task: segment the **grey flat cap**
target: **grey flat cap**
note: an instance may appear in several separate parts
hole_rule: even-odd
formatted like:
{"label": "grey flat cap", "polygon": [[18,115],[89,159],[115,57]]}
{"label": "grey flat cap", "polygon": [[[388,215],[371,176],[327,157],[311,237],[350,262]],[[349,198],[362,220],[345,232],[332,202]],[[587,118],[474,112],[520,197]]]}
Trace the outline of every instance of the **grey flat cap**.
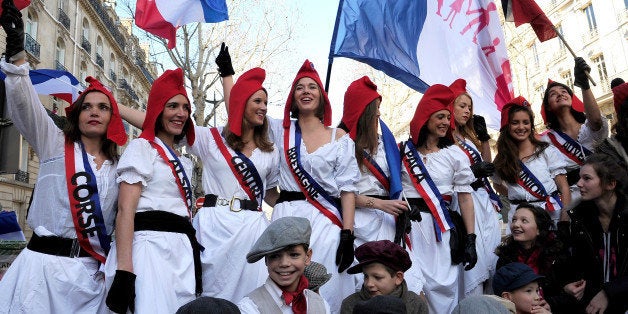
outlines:
{"label": "grey flat cap", "polygon": [[254,263],[267,255],[281,250],[289,246],[300,244],[310,244],[311,228],[309,221],[305,218],[297,217],[284,217],[272,222],[262,234],[253,246],[247,255],[247,263]]}
{"label": "grey flat cap", "polygon": [[308,290],[316,291],[331,278],[332,274],[328,273],[327,274],[327,270],[324,265],[313,261],[311,261],[310,265],[306,266],[304,270],[304,276],[308,279],[309,283]]}

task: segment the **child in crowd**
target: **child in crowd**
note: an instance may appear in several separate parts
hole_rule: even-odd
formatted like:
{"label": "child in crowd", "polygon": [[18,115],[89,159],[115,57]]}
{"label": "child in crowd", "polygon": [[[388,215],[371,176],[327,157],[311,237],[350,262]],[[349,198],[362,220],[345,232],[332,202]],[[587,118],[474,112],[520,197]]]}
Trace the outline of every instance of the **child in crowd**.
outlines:
{"label": "child in crowd", "polygon": [[253,246],[247,255],[247,263],[254,263],[264,257],[269,276],[264,284],[250,293],[239,302],[238,306],[243,313],[330,313],[329,305],[325,302],[321,296],[307,288],[309,284],[304,272],[305,267],[311,263],[312,251],[309,247],[312,230],[309,221],[305,218],[288,216],[276,220],[270,224]]}
{"label": "child in crowd", "polygon": [[493,279],[493,287],[495,295],[500,296],[514,303],[517,314],[522,313],[551,313],[547,304],[543,299],[539,292],[539,280],[545,277],[536,274],[533,269],[525,264],[516,262],[508,264],[498,269]]}
{"label": "child in crowd", "polygon": [[404,272],[408,270],[412,264],[408,253],[400,246],[388,240],[374,241],[368,242],[358,247],[355,252],[355,256],[359,263],[346,271],[350,274],[355,274],[362,272],[364,276],[364,283],[361,290],[351,295],[343,300],[341,308],[341,313],[352,313],[355,307],[358,302],[368,300],[376,296],[383,295],[388,295],[397,297],[403,300],[408,313],[428,313],[428,307],[426,302],[420,296],[413,292],[408,290],[406,282],[404,278]]}
{"label": "child in crowd", "polygon": [[309,284],[308,289],[317,293],[318,293],[321,286],[328,282],[332,275],[328,273],[325,266],[317,262],[311,261],[311,263],[305,267],[304,272],[305,277],[308,279]]}

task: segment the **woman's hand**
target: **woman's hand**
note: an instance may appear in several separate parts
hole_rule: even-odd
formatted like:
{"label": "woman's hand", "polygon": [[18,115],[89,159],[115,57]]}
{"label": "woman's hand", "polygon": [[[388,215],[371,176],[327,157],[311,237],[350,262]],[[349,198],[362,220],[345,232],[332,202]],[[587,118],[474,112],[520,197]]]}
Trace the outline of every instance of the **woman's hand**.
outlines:
{"label": "woman's hand", "polygon": [[609,301],[607,296],[605,292],[602,290],[596,294],[590,302],[587,307],[586,310],[587,313],[592,314],[600,313],[600,314],[604,313],[608,306]]}
{"label": "woman's hand", "polygon": [[583,297],[586,284],[586,280],[582,279],[581,280],[569,283],[564,286],[563,289],[566,293],[570,295],[575,297],[577,300],[581,300],[582,296]]}
{"label": "woman's hand", "polygon": [[381,210],[396,217],[405,211],[409,210],[407,203],[401,200],[385,200],[375,199],[373,207]]}

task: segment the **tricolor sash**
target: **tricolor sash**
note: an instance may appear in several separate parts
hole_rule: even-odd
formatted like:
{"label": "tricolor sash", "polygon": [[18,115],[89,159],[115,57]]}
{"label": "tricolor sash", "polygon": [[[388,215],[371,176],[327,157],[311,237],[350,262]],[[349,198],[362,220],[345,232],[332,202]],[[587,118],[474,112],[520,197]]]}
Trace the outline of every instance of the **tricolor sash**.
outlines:
{"label": "tricolor sash", "polygon": [[148,141],[152,146],[171,169],[177,185],[179,189],[182,199],[188,210],[188,215],[189,219],[192,219],[192,209],[194,205],[193,195],[190,182],[189,181],[184,168],[181,162],[173,150],[156,137],[154,141]]}
{"label": "tricolor sash", "polygon": [[250,200],[256,200],[258,205],[258,209],[260,212],[264,196],[264,189],[263,182],[253,162],[243,154],[241,152],[230,149],[225,145],[224,141],[217,128],[210,128],[211,133],[220,151],[243,190],[246,192]]}
{"label": "tricolor sash", "polygon": [[557,194],[553,195],[548,194],[543,185],[525,165],[523,162],[519,161],[520,166],[521,170],[517,178],[517,183],[522,187],[528,192],[535,197],[540,201],[546,200],[546,207],[548,211],[552,212],[556,210],[556,209],[551,202],[550,198],[554,198],[556,201],[559,207],[558,209],[562,208],[563,206],[561,201]]}
{"label": "tricolor sash", "polygon": [[342,217],[342,212],[340,206],[316,181],[303,167],[300,161],[301,135],[301,131],[297,122],[294,122],[294,127],[290,126],[287,130],[284,130],[284,148],[285,158],[289,168],[299,186],[300,189],[304,194],[308,201],[335,224],[343,230]]}
{"label": "tricolor sash", "polygon": [[[431,178],[416,149],[411,140],[401,143],[402,159],[402,163],[410,175],[411,182],[417,191],[424,200],[432,215],[435,227],[437,240],[441,242],[441,233],[445,232],[454,227],[453,221],[449,215],[447,202],[446,202]],[[437,203],[433,202],[437,199]]]}
{"label": "tricolor sash", "polygon": [[[82,249],[100,262],[104,264],[110,248],[111,237],[107,233],[102,212],[99,196],[97,182],[96,178],[90,165],[88,157],[83,145],[80,141],[75,143],[70,141],[66,138],[65,145],[65,157],[66,181],[71,210],[78,241]],[[74,149],[77,144],[80,148],[80,153]]]}
{"label": "tricolor sash", "polygon": [[367,168],[387,191],[390,189],[390,181],[388,176],[379,165],[365,149],[363,153],[364,154],[363,163]]}
{"label": "tricolor sash", "polygon": [[[476,149],[460,138],[456,138],[457,144],[468,157],[472,165],[478,162],[481,162],[482,160],[481,154]],[[501,212],[503,205],[499,197],[493,189],[490,183],[486,177],[479,179],[482,181],[484,188],[487,192],[490,200],[494,208],[497,212]]]}
{"label": "tricolor sash", "polygon": [[547,134],[550,140],[555,147],[563,154],[576,163],[581,166],[584,162],[586,157],[593,153],[592,152],[575,140],[566,134],[558,130],[551,129]]}

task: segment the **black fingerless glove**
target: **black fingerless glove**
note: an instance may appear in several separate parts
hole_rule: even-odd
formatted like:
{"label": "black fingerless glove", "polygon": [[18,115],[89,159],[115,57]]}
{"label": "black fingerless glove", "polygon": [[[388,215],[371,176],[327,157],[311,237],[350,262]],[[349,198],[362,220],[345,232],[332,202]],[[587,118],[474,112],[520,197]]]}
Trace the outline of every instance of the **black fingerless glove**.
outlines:
{"label": "black fingerless glove", "polygon": [[490,136],[488,133],[486,123],[484,117],[477,115],[473,114],[473,124],[474,130],[478,138],[481,142],[485,142],[489,140],[490,140]]}
{"label": "black fingerless glove", "polygon": [[473,173],[476,178],[480,178],[489,177],[493,175],[495,171],[495,167],[493,163],[483,161],[472,164],[470,167]]}
{"label": "black fingerless glove", "polygon": [[407,213],[408,215],[409,220],[419,222],[422,220],[419,207],[414,205],[410,205],[410,208]]}
{"label": "black fingerless glove", "polygon": [[[396,220],[395,227],[395,232],[394,243],[395,243],[405,248],[405,242],[403,239],[405,235],[410,233],[411,229],[411,222],[408,211],[405,211],[399,215]],[[419,217],[420,219],[420,214]]]}
{"label": "black fingerless glove", "polygon": [[466,243],[464,252],[464,256],[463,265],[466,265],[464,269],[466,271],[470,270],[475,266],[477,262],[476,241],[476,234],[471,233],[467,235],[466,239]]}
{"label": "black fingerless glove", "polygon": [[472,187],[474,191],[476,191],[484,186],[482,179],[477,179],[477,180],[472,183],[471,182],[471,187]]}
{"label": "black fingerless glove", "polygon": [[0,23],[6,34],[6,44],[5,57],[7,62],[14,61],[10,58],[24,51],[24,26],[21,12],[16,7],[12,0],[4,0],[2,3],[2,13],[0,16]]}
{"label": "black fingerless glove", "polygon": [[130,272],[121,270],[116,270],[116,272],[113,283],[107,295],[106,302],[107,307],[112,311],[116,313],[126,313],[127,309],[134,313],[135,293],[135,283],[136,275]]}
{"label": "black fingerless glove", "polygon": [[219,53],[215,60],[215,61],[218,66],[218,71],[220,76],[223,77],[231,76],[235,74],[232,64],[231,58],[227,47],[224,42],[223,42]]}
{"label": "black fingerless glove", "polygon": [[354,243],[355,237],[350,229],[342,229],[340,232],[340,240],[336,255],[336,265],[338,265],[338,272],[341,273],[345,271],[353,263],[354,257]]}
{"label": "black fingerless glove", "polygon": [[591,71],[590,67],[582,57],[575,57],[574,76],[574,85],[579,87],[583,90],[587,90],[591,88],[590,87],[589,81],[586,73]]}

